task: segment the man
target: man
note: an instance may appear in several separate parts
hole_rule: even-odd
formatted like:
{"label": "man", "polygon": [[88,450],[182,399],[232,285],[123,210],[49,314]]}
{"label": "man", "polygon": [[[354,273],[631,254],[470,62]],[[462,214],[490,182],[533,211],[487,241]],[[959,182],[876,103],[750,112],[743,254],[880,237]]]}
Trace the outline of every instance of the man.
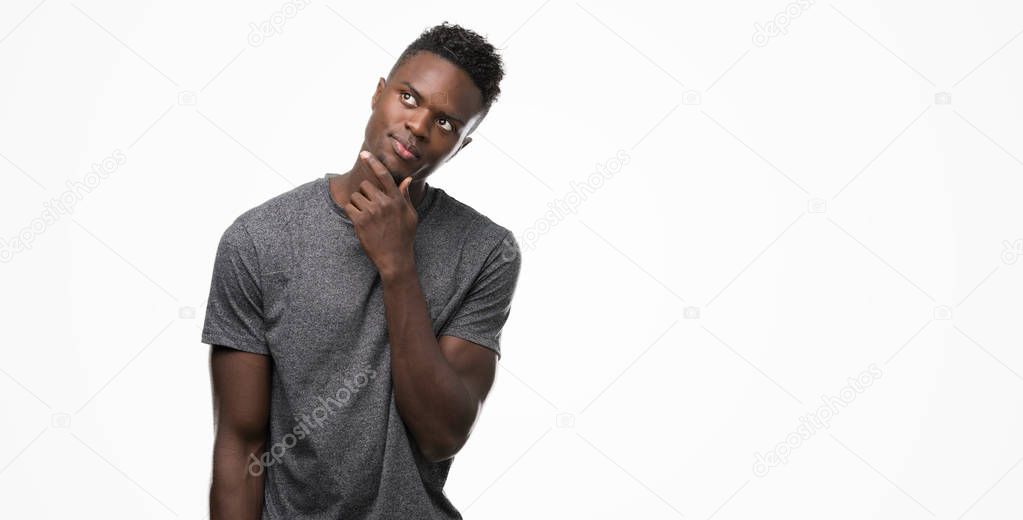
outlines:
{"label": "man", "polygon": [[427,30],[402,53],[387,77],[377,83],[359,157],[349,172],[317,178],[243,213],[223,234],[217,252],[202,340],[211,345],[211,371],[216,429],[210,497],[211,519],[391,519],[462,518],[442,491],[453,457],[465,443],[494,380],[502,329],[508,317],[521,263],[516,240],[508,230],[425,181],[432,172],[464,148],[499,93],[503,65],[493,46],[474,32],[446,22]]}

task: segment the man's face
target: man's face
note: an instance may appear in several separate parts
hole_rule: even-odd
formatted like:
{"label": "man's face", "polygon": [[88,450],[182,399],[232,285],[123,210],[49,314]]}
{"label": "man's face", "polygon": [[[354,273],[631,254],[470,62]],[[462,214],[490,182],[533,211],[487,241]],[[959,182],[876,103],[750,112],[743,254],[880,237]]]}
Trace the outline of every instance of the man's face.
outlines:
{"label": "man's face", "polygon": [[[380,78],[372,100],[372,113],[365,129],[365,147],[391,171],[397,184],[407,176],[414,176],[414,182],[423,180],[442,164],[451,158],[473,139],[467,136],[483,116],[481,93],[466,72],[440,56],[426,51],[420,51],[395,70],[389,79]],[[401,148],[395,144],[400,143],[415,157],[403,157]]]}

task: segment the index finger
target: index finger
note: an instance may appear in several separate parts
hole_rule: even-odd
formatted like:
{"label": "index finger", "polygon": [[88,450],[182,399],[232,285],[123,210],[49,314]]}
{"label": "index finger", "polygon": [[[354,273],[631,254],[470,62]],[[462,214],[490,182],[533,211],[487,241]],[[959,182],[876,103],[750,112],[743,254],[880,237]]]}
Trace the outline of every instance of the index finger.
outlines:
{"label": "index finger", "polygon": [[390,172],[377,158],[367,151],[361,151],[359,155],[369,166],[381,188],[386,193],[390,195],[394,195],[398,194],[398,189]]}

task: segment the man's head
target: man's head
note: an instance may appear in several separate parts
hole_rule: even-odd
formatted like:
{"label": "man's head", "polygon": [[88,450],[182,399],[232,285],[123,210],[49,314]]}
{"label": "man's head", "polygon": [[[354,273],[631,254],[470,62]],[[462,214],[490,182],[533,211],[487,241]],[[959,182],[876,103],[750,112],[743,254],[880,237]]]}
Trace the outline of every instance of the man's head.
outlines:
{"label": "man's head", "polygon": [[[494,47],[481,36],[470,30],[445,22],[423,32],[399,57],[386,78],[380,78],[372,98],[372,112],[365,130],[364,148],[377,157],[392,173],[398,183],[406,177],[414,175],[414,181],[421,181],[473,140],[468,135],[476,129],[500,93],[499,83],[504,75],[502,61]],[[397,142],[416,155],[411,158],[403,158],[401,150],[395,150]]]}

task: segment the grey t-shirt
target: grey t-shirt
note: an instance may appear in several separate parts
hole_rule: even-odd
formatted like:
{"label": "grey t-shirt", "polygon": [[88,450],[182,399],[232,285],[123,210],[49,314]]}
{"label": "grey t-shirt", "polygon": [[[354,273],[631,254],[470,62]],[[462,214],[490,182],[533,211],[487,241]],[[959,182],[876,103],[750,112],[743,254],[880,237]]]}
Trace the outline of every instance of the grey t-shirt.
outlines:
{"label": "grey t-shirt", "polygon": [[[272,360],[271,405],[267,450],[260,459],[250,458],[249,471],[256,475],[266,472],[263,519],[327,519],[462,518],[442,490],[453,459],[432,463],[423,458],[398,413],[392,389],[389,342],[380,275],[362,249],[351,221],[329,195],[327,174],[269,200],[243,213],[225,231],[218,246],[201,342],[270,356]],[[500,354],[500,333],[507,319],[522,260],[513,233],[436,187],[429,186],[416,210],[420,217],[414,244],[417,271],[436,336],[449,335],[464,338]]]}

